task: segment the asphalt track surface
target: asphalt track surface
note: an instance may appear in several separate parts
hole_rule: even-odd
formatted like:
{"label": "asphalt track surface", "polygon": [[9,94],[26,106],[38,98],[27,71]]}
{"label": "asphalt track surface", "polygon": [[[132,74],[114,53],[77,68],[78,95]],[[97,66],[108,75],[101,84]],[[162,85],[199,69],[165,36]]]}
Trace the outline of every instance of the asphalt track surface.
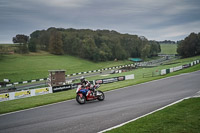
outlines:
{"label": "asphalt track surface", "polygon": [[50,105],[32,109],[8,114],[0,115],[0,133],[39,133],[76,133],[80,132],[85,133],[92,133],[100,131],[117,125],[148,113],[178,100],[186,97],[195,95],[200,89],[200,71],[191,73],[163,79],[142,84],[123,88],[105,93],[106,98],[105,101],[100,102],[98,101],[90,101],[83,105],[79,105],[75,100],[72,100]]}

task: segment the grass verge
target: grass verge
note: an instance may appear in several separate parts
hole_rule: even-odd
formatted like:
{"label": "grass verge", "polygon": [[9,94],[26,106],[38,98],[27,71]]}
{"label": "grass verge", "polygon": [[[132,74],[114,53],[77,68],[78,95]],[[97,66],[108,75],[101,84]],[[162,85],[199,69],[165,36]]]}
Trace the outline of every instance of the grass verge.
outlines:
{"label": "grass verge", "polygon": [[191,98],[174,105],[166,108],[160,111],[154,113],[145,117],[139,119],[133,122],[131,122],[121,127],[105,132],[108,133],[158,133],[199,133],[200,131],[200,98]]}

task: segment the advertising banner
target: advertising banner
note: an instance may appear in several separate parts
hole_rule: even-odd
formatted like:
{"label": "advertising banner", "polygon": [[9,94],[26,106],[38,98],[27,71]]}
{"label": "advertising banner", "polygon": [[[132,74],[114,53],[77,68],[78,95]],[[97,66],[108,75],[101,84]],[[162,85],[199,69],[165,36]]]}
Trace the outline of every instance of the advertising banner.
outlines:
{"label": "advertising banner", "polygon": [[14,95],[15,99],[21,98],[30,97],[31,95],[31,91],[29,90],[25,90],[27,91],[21,91],[17,92],[16,91]]}
{"label": "advertising banner", "polygon": [[178,67],[174,67],[174,71],[177,71],[182,69],[184,67],[182,66],[176,66]]}
{"label": "advertising banner", "polygon": [[35,89],[35,93],[36,97],[38,95],[48,94],[49,92],[49,88],[42,88],[38,89]]}
{"label": "advertising banner", "polygon": [[9,100],[13,100],[16,99],[29,97],[34,96],[41,95],[45,94],[52,93],[52,89],[51,87],[47,87],[45,88],[33,89],[29,90],[21,91],[6,93],[0,94],[0,102]]}
{"label": "advertising banner", "polygon": [[3,101],[9,100],[9,93],[3,93],[5,94],[0,94],[0,102]]}
{"label": "advertising banner", "polygon": [[118,80],[117,76],[116,78],[113,78],[103,79],[103,84],[112,83],[113,82],[117,82]]}
{"label": "advertising banner", "polygon": [[64,85],[62,86],[56,86],[52,87],[54,93],[55,92],[62,91],[71,89],[72,88],[71,85]]}
{"label": "advertising banner", "polygon": [[119,81],[121,81],[125,80],[125,76],[121,76],[119,77],[115,77],[111,78],[101,79],[95,80],[95,84],[104,84],[111,83]]}

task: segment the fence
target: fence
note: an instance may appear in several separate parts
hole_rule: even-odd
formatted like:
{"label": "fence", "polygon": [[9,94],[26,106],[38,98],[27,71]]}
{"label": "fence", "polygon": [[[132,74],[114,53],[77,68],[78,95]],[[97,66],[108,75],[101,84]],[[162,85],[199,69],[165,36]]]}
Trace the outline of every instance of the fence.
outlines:
{"label": "fence", "polygon": [[146,73],[143,73],[143,78],[153,77],[158,76],[160,75],[160,71],[158,70],[155,71]]}

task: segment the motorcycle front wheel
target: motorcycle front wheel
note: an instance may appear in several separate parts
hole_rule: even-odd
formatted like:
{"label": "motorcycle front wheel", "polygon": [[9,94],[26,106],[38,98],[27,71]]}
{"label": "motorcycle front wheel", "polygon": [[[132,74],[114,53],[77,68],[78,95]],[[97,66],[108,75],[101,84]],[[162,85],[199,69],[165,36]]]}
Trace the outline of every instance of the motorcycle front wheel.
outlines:
{"label": "motorcycle front wheel", "polygon": [[80,104],[85,104],[86,100],[85,96],[83,94],[81,98],[80,95],[77,95],[76,97],[76,101]]}
{"label": "motorcycle front wheel", "polygon": [[101,91],[97,91],[97,94],[98,98],[96,98],[100,101],[103,101],[105,98],[105,96],[103,92]]}

